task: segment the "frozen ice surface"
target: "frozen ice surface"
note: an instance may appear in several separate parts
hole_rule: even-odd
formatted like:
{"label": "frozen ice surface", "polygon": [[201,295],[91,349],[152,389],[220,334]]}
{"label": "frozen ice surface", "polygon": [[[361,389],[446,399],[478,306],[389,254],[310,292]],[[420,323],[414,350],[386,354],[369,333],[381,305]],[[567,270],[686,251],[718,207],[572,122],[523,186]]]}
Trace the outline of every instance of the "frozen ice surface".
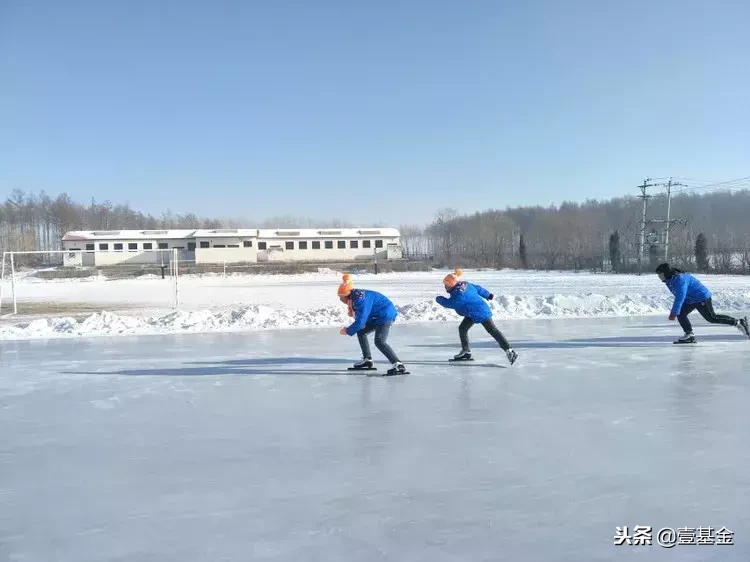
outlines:
{"label": "frozen ice surface", "polygon": [[[0,560],[12,562],[167,561],[465,561],[750,560],[750,440],[748,426],[750,342],[732,328],[709,326],[696,317],[697,346],[672,346],[680,328],[663,319],[501,321],[500,326],[521,355],[513,368],[478,325],[472,331],[477,362],[451,365],[445,360],[458,350],[456,323],[395,325],[390,340],[413,374],[382,379],[344,371],[359,355],[356,339],[339,336],[335,329],[262,331],[243,334],[213,334],[0,342]],[[725,526],[734,533],[734,546],[657,546],[654,534],[659,528]],[[616,526],[650,525],[654,530],[653,546],[614,546]],[[381,371],[387,366],[372,346]]]}

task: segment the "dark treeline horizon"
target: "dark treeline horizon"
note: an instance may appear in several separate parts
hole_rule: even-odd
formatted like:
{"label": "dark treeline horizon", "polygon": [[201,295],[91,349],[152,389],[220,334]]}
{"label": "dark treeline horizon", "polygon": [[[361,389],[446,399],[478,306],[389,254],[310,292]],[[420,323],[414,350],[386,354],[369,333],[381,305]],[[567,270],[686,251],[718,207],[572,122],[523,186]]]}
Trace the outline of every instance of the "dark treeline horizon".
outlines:
{"label": "dark treeline horizon", "polygon": [[[633,196],[544,206],[526,206],[478,211],[471,214],[460,214],[451,208],[439,210],[429,225],[399,225],[405,254],[409,257],[429,257],[438,265],[452,267],[510,267],[540,269],[590,269],[632,271],[637,267],[643,201]],[[290,216],[270,217],[254,223],[245,218],[221,219],[188,213],[176,214],[168,210],[159,217],[133,209],[127,204],[92,200],[87,203],[76,202],[66,192],[53,197],[45,193],[29,193],[15,189],[0,206],[0,248],[4,251],[48,251],[61,249],[61,238],[67,231],[84,230],[258,228],[354,227],[348,220],[320,220]],[[687,269],[696,268],[726,272],[750,272],[750,190],[684,194],[672,196],[671,217],[683,221],[672,226],[669,237],[670,262]],[[646,246],[645,268],[663,260],[664,248],[663,223],[649,224],[647,230],[656,229],[658,239],[656,244]],[[667,196],[659,194],[648,201],[647,219],[662,219],[666,216]],[[696,240],[700,233],[709,256],[708,263],[696,262]],[[378,221],[366,226],[395,226]]]}

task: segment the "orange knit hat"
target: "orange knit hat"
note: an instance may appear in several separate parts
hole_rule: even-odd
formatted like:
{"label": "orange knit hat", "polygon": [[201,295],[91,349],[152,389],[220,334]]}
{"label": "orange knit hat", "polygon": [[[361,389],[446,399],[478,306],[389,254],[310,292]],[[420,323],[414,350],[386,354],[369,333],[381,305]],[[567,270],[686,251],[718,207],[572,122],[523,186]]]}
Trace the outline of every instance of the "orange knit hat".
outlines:
{"label": "orange knit hat", "polygon": [[343,282],[339,285],[337,293],[338,293],[338,296],[343,297],[349,296],[353,289],[352,275],[346,272],[342,277]]}
{"label": "orange knit hat", "polygon": [[457,269],[452,273],[446,275],[443,280],[443,284],[448,288],[454,287],[459,281],[458,277],[460,277],[463,273],[461,269]]}

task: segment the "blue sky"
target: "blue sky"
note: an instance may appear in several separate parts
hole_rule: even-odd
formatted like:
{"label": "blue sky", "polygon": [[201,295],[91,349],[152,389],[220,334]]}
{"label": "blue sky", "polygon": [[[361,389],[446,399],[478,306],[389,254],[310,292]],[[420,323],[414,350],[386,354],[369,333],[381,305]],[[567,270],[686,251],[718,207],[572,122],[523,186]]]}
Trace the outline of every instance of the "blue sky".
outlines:
{"label": "blue sky", "polygon": [[65,191],[79,201],[111,199],[154,214],[167,209],[220,217],[292,215],[394,224],[428,221],[441,206],[466,211],[632,194],[644,176],[677,176],[717,181],[750,175],[750,32],[750,3],[743,1],[445,1],[170,0],[42,1],[0,0],[0,197],[15,187],[54,194]]}

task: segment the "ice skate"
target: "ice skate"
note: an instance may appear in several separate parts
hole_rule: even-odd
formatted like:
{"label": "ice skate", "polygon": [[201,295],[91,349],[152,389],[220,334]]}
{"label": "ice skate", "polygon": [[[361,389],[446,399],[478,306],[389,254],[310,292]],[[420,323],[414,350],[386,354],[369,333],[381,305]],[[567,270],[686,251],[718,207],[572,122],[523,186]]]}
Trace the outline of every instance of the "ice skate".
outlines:
{"label": "ice skate", "polygon": [[511,365],[513,365],[517,359],[518,358],[518,354],[511,348],[510,348],[506,351],[506,355]]}
{"label": "ice skate", "polygon": [[739,319],[735,325],[742,334],[746,337],[750,339],[750,327],[748,323],[747,317],[743,317],[742,319]]}
{"label": "ice skate", "polygon": [[373,370],[375,369],[373,361],[371,358],[363,358],[362,360],[354,364],[349,370]]}
{"label": "ice skate", "polygon": [[674,342],[674,344],[690,344],[697,343],[697,340],[694,335],[692,331],[691,332],[685,333],[685,335]]}
{"label": "ice skate", "polygon": [[469,361],[474,360],[470,351],[465,349],[462,349],[460,353],[456,354],[450,361]]}
{"label": "ice skate", "polygon": [[386,376],[400,375],[403,374],[409,374],[404,365],[400,362],[393,363],[393,367],[386,372]]}

